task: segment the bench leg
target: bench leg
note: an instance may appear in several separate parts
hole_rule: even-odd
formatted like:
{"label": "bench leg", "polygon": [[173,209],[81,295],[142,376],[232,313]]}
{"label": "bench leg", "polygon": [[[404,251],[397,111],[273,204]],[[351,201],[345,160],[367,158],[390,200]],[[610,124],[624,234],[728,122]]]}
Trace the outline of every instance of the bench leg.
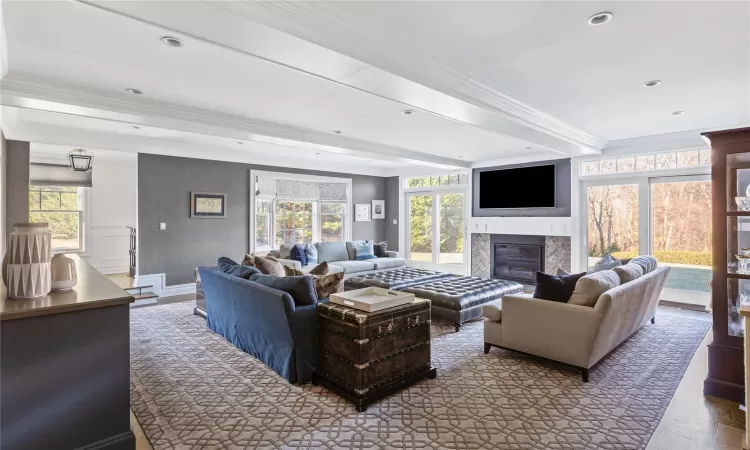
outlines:
{"label": "bench leg", "polygon": [[583,382],[589,382],[589,369],[582,369],[582,378]]}
{"label": "bench leg", "polygon": [[455,323],[455,331],[457,334],[460,330],[461,326],[462,325],[457,323],[456,325]]}
{"label": "bench leg", "polygon": [[488,354],[491,348],[491,344],[490,344],[486,342],[484,344],[484,353],[487,354]]}
{"label": "bench leg", "polygon": [[651,324],[655,324],[655,316],[651,318]]}

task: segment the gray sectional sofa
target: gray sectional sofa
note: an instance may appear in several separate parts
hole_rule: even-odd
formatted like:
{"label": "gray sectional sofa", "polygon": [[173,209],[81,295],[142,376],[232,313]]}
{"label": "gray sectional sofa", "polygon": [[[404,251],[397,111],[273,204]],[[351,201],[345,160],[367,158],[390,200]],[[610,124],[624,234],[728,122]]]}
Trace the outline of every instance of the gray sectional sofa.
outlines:
{"label": "gray sectional sofa", "polygon": [[[404,267],[406,263],[405,258],[400,258],[398,252],[390,251],[386,252],[387,257],[382,257],[360,261],[356,261],[355,243],[364,241],[348,241],[346,242],[321,242],[313,243],[318,252],[318,263],[328,262],[330,273],[345,272],[345,278],[352,276]],[[278,250],[273,250],[268,253],[277,258],[283,264],[301,271],[306,272],[313,268],[316,264],[309,264],[303,267],[299,261],[290,259],[288,255],[291,246],[283,246]]]}

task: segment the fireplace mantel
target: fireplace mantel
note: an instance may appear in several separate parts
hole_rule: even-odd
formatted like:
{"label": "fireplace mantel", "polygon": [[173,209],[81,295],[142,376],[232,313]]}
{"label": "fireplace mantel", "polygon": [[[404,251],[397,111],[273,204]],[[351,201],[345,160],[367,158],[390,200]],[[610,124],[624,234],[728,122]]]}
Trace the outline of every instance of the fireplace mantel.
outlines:
{"label": "fireplace mantel", "polygon": [[470,220],[469,233],[505,234],[528,235],[549,236],[571,236],[571,217],[472,217]]}

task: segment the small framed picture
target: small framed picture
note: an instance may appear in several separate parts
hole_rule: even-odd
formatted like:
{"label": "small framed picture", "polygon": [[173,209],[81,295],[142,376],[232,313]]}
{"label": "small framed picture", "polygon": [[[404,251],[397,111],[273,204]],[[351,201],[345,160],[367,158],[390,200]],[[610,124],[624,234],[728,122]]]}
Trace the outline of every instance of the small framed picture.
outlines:
{"label": "small framed picture", "polygon": [[372,200],[372,219],[385,219],[384,200]]}
{"label": "small framed picture", "polygon": [[355,204],[355,221],[359,222],[360,221],[370,221],[370,204]]}
{"label": "small framed picture", "polygon": [[191,192],[191,199],[190,218],[227,218],[226,205],[227,194],[219,193],[211,193]]}

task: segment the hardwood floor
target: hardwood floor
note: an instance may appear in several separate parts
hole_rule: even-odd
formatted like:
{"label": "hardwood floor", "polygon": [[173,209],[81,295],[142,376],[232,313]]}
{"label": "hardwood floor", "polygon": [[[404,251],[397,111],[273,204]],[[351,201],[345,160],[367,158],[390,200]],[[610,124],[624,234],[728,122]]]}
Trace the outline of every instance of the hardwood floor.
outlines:
{"label": "hardwood floor", "polygon": [[[649,443],[645,450],[743,450],[744,433],[744,413],[740,411],[738,404],[717,398],[703,396],[702,391],[703,381],[707,373],[708,361],[707,345],[711,338],[710,332],[698,348],[673,398]],[[153,450],[135,417],[131,412],[131,426],[136,436],[136,450]],[[670,307],[660,307],[660,311],[670,314],[686,315],[695,318],[697,313],[693,311],[685,311]],[[159,300],[171,302],[192,300],[189,295]],[[710,320],[707,314],[705,320]]]}

